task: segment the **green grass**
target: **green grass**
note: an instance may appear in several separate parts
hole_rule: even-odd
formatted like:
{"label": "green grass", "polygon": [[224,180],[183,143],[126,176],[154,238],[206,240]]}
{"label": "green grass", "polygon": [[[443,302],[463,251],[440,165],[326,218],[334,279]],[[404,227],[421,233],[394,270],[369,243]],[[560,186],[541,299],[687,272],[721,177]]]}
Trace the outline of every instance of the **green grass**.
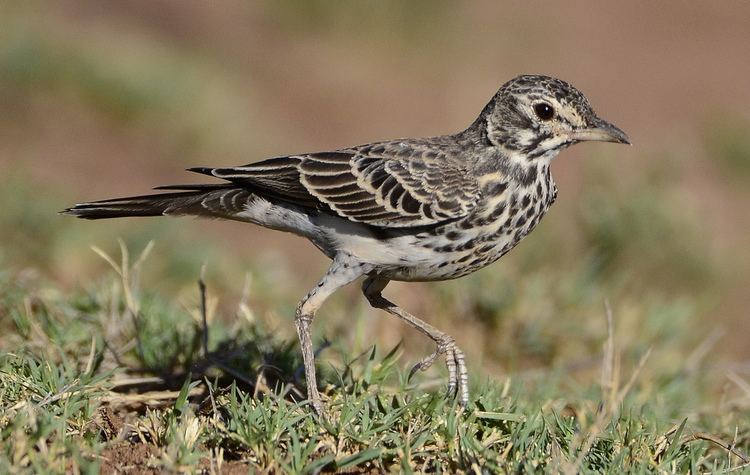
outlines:
{"label": "green grass", "polygon": [[[541,376],[523,372],[496,380],[474,372],[472,406],[464,411],[444,396],[443,371],[406,381],[407,362],[400,346],[383,353],[372,347],[354,357],[349,344],[339,341],[323,352],[319,364],[328,401],[326,417],[313,416],[302,395],[301,364],[295,341],[269,329],[261,318],[236,322],[216,314],[215,298],[209,292],[207,353],[202,347],[203,329],[197,289],[192,303],[179,305],[141,289],[138,275],[146,260],[108,258],[115,272],[90,288],[63,293],[50,284],[2,273],[0,308],[4,336],[0,351],[0,472],[54,473],[130,467],[184,471],[231,469],[313,474],[320,471],[509,472],[560,471],[571,473],[642,473],[728,471],[750,461],[742,458],[750,447],[748,395],[729,390],[715,400],[706,399],[708,379],[700,360],[674,369],[665,339],[651,350],[621,348],[616,319],[608,325],[602,308],[593,370],[602,376],[580,380],[567,368],[551,368]],[[248,302],[240,302],[237,316],[248,315]],[[671,309],[673,319],[686,310]],[[642,339],[656,338],[645,330]]]}

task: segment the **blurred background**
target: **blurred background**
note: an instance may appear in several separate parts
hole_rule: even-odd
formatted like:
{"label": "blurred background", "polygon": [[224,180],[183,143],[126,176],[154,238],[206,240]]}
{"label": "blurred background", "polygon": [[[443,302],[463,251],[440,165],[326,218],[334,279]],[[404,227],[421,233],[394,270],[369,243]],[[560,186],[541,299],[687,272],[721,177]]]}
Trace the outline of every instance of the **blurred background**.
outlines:
{"label": "blurred background", "polygon": [[[552,164],[560,198],[535,232],[498,263],[462,280],[427,284],[391,284],[385,294],[450,334],[466,349],[474,379],[493,379],[510,374],[531,378],[557,371],[585,381],[598,373],[606,331],[605,300],[612,306],[617,340],[627,365],[652,346],[655,352],[645,370],[660,379],[702,370],[720,389],[728,372],[750,378],[750,251],[750,115],[748,2],[506,2],[449,0],[332,2],[321,0],[231,1],[29,1],[0,4],[0,268],[5,284],[72,291],[93,286],[111,271],[91,249],[92,245],[116,255],[121,237],[135,254],[151,240],[156,242],[140,282],[145,291],[191,306],[197,301],[196,281],[203,263],[207,265],[207,284],[225,318],[231,318],[248,281],[252,313],[290,340],[296,338],[291,320],[295,304],[325,270],[328,262],[309,242],[245,224],[178,219],[139,219],[87,222],[57,215],[57,211],[76,202],[142,193],[159,184],[200,182],[202,178],[183,171],[186,167],[239,165],[276,155],[332,149],[382,139],[450,133],[467,127],[502,83],[521,73],[547,74],[565,79],[584,92],[600,115],[630,133],[633,147],[588,143],[566,151]],[[390,347],[403,340],[409,359],[433,350],[429,342],[382,312],[370,310],[355,285],[327,303],[314,325],[318,341],[325,336],[347,348]]]}

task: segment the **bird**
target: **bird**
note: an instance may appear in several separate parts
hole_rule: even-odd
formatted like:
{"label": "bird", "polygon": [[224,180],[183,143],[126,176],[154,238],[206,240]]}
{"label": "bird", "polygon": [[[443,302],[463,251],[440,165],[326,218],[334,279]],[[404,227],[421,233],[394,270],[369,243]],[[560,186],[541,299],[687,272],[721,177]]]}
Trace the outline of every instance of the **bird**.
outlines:
{"label": "bird", "polygon": [[445,356],[448,373],[447,393],[465,407],[470,403],[465,355],[454,338],[399,307],[381,294],[390,281],[442,281],[465,276],[494,262],[507,253],[535,228],[557,197],[557,188],[550,173],[551,160],[562,150],[579,142],[596,141],[631,144],[625,132],[598,116],[583,93],[564,80],[542,75],[520,75],[503,84],[468,128],[450,135],[389,140],[321,152],[278,156],[236,167],[195,167],[187,170],[223,180],[216,183],[159,186],[159,193],[76,204],[60,213],[88,219],[146,216],[198,216],[247,222],[307,238],[332,261],[325,275],[297,304],[294,320],[303,358],[308,402],[319,415],[325,410],[318,388],[311,331],[312,320],[325,300],[340,288],[363,277],[361,289],[369,304],[401,319],[435,342],[435,351],[413,365],[409,376],[429,368],[438,357]]}

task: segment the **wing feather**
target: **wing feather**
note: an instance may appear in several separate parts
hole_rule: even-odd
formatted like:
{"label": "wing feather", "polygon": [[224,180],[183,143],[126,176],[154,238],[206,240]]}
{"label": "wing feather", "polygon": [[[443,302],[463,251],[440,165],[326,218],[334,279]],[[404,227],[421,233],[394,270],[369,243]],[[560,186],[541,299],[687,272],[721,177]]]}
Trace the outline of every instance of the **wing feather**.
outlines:
{"label": "wing feather", "polygon": [[403,142],[390,142],[331,152],[279,157],[239,167],[209,169],[201,168],[192,170],[215,176],[252,189],[257,192],[302,206],[331,212],[348,219],[376,226],[405,227],[435,224],[467,215],[474,207],[479,196],[479,188],[477,182],[455,157],[448,157],[435,147],[411,145]]}

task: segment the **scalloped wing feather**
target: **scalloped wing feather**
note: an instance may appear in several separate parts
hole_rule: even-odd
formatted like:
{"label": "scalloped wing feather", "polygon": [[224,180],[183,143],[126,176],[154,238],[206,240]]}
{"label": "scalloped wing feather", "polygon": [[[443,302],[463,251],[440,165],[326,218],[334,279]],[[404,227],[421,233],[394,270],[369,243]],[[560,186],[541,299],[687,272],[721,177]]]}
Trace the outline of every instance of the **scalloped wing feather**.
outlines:
{"label": "scalloped wing feather", "polygon": [[274,158],[240,167],[207,169],[202,172],[243,185],[248,185],[272,196],[305,207],[327,210],[347,219],[375,226],[394,227],[408,227],[435,224],[467,215],[473,208],[479,196],[479,187],[474,177],[457,162],[431,150],[404,150],[405,144],[397,143],[397,150],[388,150],[386,145],[378,147],[369,146],[362,150],[354,149]]}

